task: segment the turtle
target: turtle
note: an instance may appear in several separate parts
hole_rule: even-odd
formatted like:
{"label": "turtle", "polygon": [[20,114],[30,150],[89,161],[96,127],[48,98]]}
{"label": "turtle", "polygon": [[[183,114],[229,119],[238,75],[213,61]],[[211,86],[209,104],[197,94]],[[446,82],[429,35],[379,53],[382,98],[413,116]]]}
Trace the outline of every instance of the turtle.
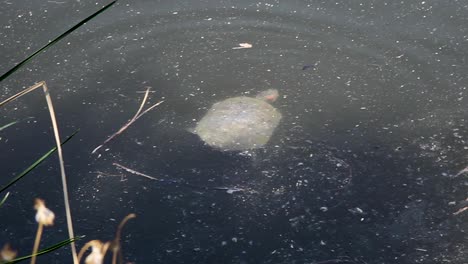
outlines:
{"label": "turtle", "polygon": [[193,130],[206,144],[216,149],[224,151],[244,151],[263,147],[269,140],[275,129],[278,125],[282,117],[281,113],[269,103],[275,101],[279,95],[277,89],[269,89],[261,92],[255,97],[240,96],[226,99],[222,101],[215,103],[201,119]]}

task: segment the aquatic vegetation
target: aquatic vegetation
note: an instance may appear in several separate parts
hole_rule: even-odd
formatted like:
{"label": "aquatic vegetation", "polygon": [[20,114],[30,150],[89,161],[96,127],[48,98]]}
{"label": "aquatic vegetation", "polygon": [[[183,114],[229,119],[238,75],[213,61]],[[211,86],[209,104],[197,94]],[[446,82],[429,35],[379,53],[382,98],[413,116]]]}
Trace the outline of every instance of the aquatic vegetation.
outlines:
{"label": "aquatic vegetation", "polygon": [[15,72],[21,68],[39,54],[49,48],[68,35],[73,32],[84,24],[92,19],[110,7],[116,3],[116,0],[111,2],[94,13],[81,21],[71,28],[54,39],[44,46],[33,53],[25,59],[16,65],[8,71],[2,75],[0,77],[0,82],[2,81]]}
{"label": "aquatic vegetation", "polygon": [[[79,263],[78,257],[74,243],[75,240],[81,238],[74,236],[67,184],[62,150],[61,146],[74,136],[76,132],[69,137],[62,143],[60,139],[58,126],[52,101],[49,90],[45,81],[41,81],[0,102],[0,107],[5,105],[39,88],[43,88],[44,93],[51,119],[56,146],[50,150],[21,173],[13,179],[5,186],[0,189],[0,192],[3,192],[34,169],[53,153],[57,151],[59,158],[59,162],[62,181],[62,188],[64,197],[67,222],[67,226],[70,238],[45,249],[38,251],[41,238],[44,226],[52,226],[56,215],[45,206],[45,202],[41,199],[36,199],[34,208],[38,211],[35,217],[38,226],[32,254],[24,257],[16,258],[17,252],[7,243],[0,252],[0,263],[13,263],[31,258],[31,263],[35,264],[37,256],[48,253],[66,245],[71,244],[72,257],[75,264]],[[49,48],[68,35],[116,3],[116,1],[111,2],[83,20],[36,51],[2,75],[0,77],[0,82],[24,66],[39,54]],[[113,263],[116,263],[118,253],[120,257],[120,262],[122,262],[122,256],[120,248],[120,234],[124,223],[136,215],[132,214],[125,218],[119,227],[116,238],[112,241],[112,251],[114,252]],[[0,127],[0,131],[19,122],[21,120],[16,120]],[[0,206],[5,203],[10,193],[7,193],[0,202]],[[88,257],[85,263],[103,263],[98,261],[90,262]]]}
{"label": "aquatic vegetation", "polygon": [[17,258],[17,251],[12,248],[9,243],[5,244],[0,252],[0,263],[15,263],[24,260],[31,259],[31,264],[36,263],[36,257],[50,252],[57,249],[69,244],[82,237],[79,237],[65,240],[45,249],[38,251],[41,238],[42,236],[44,226],[51,226],[54,224],[55,216],[54,212],[53,212],[45,206],[44,200],[37,198],[35,200],[34,208],[37,212],[36,211],[35,219],[38,224],[38,228],[36,233],[36,237],[34,243],[32,254],[25,256]]}
{"label": "aquatic vegetation", "polygon": [[10,193],[11,192],[7,192],[0,202],[0,207],[5,203],[8,198],[8,197]]}
{"label": "aquatic vegetation", "polygon": [[[0,131],[1,131],[20,122],[23,120],[14,120],[16,121],[13,121],[7,124],[0,127]],[[27,118],[24,119],[24,120],[31,119],[31,117]]]}
{"label": "aquatic vegetation", "polygon": [[[31,259],[31,264],[35,264],[37,256],[45,254],[69,244],[83,237],[78,237],[60,242],[53,246],[39,251],[38,250],[44,227],[53,226],[56,214],[45,206],[45,201],[36,197],[34,207],[36,211],[35,219],[38,224],[38,227],[32,253],[33,254],[17,258],[16,257],[18,252],[11,247],[9,243],[5,244],[0,251],[0,263],[15,263],[24,260]],[[117,229],[116,235],[113,240],[105,243],[98,240],[91,240],[84,245],[77,256],[77,263],[79,263],[88,249],[91,248],[91,252],[85,259],[85,264],[102,264],[109,249],[112,251],[112,263],[115,264],[118,262],[123,264],[123,258],[120,240],[123,227],[129,220],[137,216],[134,214],[129,214],[122,220]]]}
{"label": "aquatic vegetation", "polygon": [[[56,117],[50,93],[45,81],[42,81],[12,96],[0,103],[0,106],[4,105],[38,88],[42,87],[44,92],[53,127],[54,137],[56,141],[56,148],[58,153],[60,169],[62,181],[62,187],[64,198],[65,204],[65,208],[67,219],[67,224],[69,235],[69,239],[74,238],[74,236],[71,213],[69,202],[69,197],[68,193],[67,180],[65,172],[65,168],[63,159],[63,155],[61,146],[62,144],[60,138]],[[72,254],[75,263],[79,263],[75,260],[77,260],[76,250],[75,246],[73,242],[71,242]],[[26,174],[22,174],[14,179],[13,178],[13,183],[21,178]],[[39,164],[42,160],[40,158]],[[6,186],[10,186],[11,184]]]}
{"label": "aquatic vegetation", "polygon": [[85,262],[87,264],[102,264],[109,249],[112,251],[112,264],[117,264],[117,258],[119,258],[118,262],[123,264],[123,258],[120,241],[121,237],[121,233],[124,226],[129,220],[137,216],[134,214],[129,214],[122,220],[117,229],[115,237],[112,241],[104,242],[97,240],[92,240],[85,244],[78,254],[78,261],[80,262],[85,252],[91,247],[91,253],[86,257]]}

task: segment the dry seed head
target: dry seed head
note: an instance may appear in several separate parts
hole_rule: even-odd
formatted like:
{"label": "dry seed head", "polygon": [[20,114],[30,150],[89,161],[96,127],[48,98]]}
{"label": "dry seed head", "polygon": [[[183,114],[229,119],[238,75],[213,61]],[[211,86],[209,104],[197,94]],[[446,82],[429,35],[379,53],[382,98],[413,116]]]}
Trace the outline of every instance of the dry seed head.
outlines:
{"label": "dry seed head", "polygon": [[17,251],[14,251],[8,243],[7,244],[6,243],[2,249],[1,248],[0,255],[0,260],[3,261],[9,261],[13,260],[16,256],[17,255]]}
{"label": "dry seed head", "polygon": [[37,198],[36,197],[34,207],[37,211],[35,218],[36,220],[39,224],[43,224],[45,226],[52,226],[55,218],[55,214],[49,209],[45,206],[45,204],[44,200]]}
{"label": "dry seed head", "polygon": [[98,240],[94,240],[89,242],[91,246],[91,253],[87,256],[85,260],[85,264],[102,264],[105,256],[105,254],[109,246],[109,242],[104,243]]}

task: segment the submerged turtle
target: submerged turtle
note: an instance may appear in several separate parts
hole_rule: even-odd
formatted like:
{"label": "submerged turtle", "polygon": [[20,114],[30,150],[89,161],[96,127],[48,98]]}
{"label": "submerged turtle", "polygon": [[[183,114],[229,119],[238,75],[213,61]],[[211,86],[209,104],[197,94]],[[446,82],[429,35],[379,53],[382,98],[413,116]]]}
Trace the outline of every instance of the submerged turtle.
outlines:
{"label": "submerged turtle", "polygon": [[277,126],[282,116],[280,112],[272,106],[269,102],[274,102],[279,95],[277,90],[269,89],[258,94],[255,98],[243,96],[231,98],[225,100],[214,104],[204,117],[198,123],[194,131],[204,142],[213,147],[222,150],[239,151],[259,148],[265,145],[269,140],[274,130]]}

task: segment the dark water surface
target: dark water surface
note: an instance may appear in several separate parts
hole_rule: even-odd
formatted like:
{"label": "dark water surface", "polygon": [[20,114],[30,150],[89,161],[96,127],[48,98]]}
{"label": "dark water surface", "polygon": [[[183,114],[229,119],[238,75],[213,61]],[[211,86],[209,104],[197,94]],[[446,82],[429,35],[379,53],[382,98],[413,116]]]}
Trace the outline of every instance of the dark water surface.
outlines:
{"label": "dark water surface", "polygon": [[[87,236],[78,246],[91,239],[112,240],[119,221],[130,212],[138,215],[124,228],[123,249],[126,260],[138,263],[467,263],[467,212],[454,215],[467,197],[466,175],[453,176],[468,165],[467,125],[468,39],[468,2],[463,1],[147,1],[121,1],[31,62],[28,66],[2,82],[2,99],[44,79],[51,90],[63,138],[80,128],[79,134],[64,146],[64,151],[76,234]],[[221,152],[210,148],[189,132],[212,104],[229,97],[254,94],[269,88],[279,89],[281,98],[274,104],[284,116],[266,148],[253,153]],[[11,0],[0,3],[0,72],[5,72],[33,51],[108,2]],[[32,204],[34,197],[42,197],[57,216],[55,226],[45,229],[43,247],[67,237],[58,162],[55,156],[10,189],[12,195],[0,211],[0,244],[9,242],[24,255],[31,251],[36,229]],[[37,91],[1,108],[0,126],[19,119],[31,118],[0,131],[2,185],[55,144],[43,93]],[[90,152],[134,115],[147,86],[152,87],[150,102],[165,101],[96,153]],[[69,249],[63,249],[39,259],[39,263],[71,263]],[[117,169],[114,162],[166,181],[154,181]],[[250,43],[252,48],[234,49],[241,43]]]}

